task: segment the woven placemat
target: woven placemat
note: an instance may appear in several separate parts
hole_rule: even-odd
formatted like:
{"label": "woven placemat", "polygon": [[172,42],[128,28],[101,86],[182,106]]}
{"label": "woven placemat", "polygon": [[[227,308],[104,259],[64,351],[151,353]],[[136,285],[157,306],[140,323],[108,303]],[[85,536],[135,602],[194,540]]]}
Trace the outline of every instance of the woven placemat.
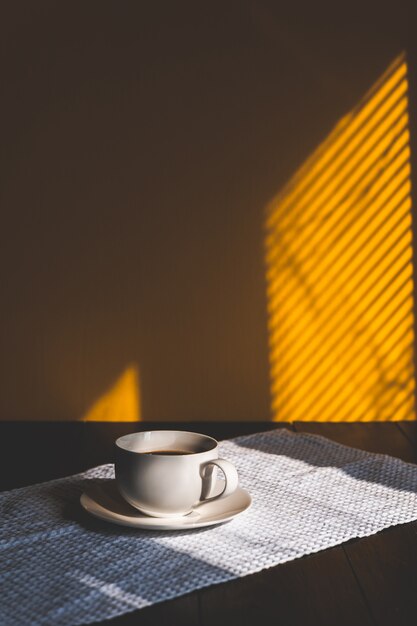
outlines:
{"label": "woven placemat", "polygon": [[213,584],[250,574],[341,543],[352,538],[370,535],[387,527],[417,519],[417,467],[388,456],[372,454],[337,444],[321,437],[281,429],[228,440],[220,444],[221,456],[231,460],[238,468],[241,483],[253,496],[253,507],[228,524],[193,531],[151,532],[114,526],[89,517],[80,509],[79,496],[91,482],[113,479],[113,465],[107,465],[92,469],[82,474],[0,494],[0,623],[8,626],[36,624],[73,625],[103,620]]}

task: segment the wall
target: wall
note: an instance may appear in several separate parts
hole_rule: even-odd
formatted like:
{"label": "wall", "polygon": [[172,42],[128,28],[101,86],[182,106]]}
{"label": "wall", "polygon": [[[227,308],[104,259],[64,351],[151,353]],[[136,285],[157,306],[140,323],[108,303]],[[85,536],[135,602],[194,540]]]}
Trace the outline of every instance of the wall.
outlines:
{"label": "wall", "polygon": [[[2,92],[1,106],[1,305],[0,419],[33,420],[122,419],[169,420],[270,419],[270,404],[264,242],[265,207],[342,116],[351,109],[397,54],[409,46],[407,4],[318,5],[310,2],[284,7],[275,2],[63,2],[19,0],[0,8]],[[117,404],[118,390],[131,398]],[[112,417],[112,393],[118,408]],[[110,401],[99,413],[103,397]]]}

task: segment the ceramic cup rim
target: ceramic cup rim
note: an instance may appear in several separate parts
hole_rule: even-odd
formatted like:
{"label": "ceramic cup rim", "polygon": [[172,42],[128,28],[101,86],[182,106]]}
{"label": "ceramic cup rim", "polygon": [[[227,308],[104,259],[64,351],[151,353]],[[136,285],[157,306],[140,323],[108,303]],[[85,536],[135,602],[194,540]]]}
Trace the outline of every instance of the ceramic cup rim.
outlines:
{"label": "ceramic cup rim", "polygon": [[[132,450],[124,446],[124,443],[141,435],[145,435],[149,433],[174,434],[183,434],[190,435],[196,438],[196,439],[209,441],[212,445],[204,450],[187,452],[186,454],[178,454],[173,457],[168,457],[172,459],[173,458],[196,457],[200,455],[204,455],[215,450],[218,446],[218,441],[211,436],[191,431],[178,430],[156,429],[151,429],[153,430],[139,431],[123,435],[115,440],[115,445],[120,451],[137,456],[141,456],[145,452],[138,450]],[[166,455],[153,453],[151,458],[167,458]]]}

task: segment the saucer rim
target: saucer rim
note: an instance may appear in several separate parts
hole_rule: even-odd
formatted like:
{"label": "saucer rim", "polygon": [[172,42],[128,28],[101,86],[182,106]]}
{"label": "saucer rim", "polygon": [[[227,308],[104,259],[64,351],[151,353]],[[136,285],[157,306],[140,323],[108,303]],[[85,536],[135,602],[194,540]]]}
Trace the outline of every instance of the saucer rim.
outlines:
{"label": "saucer rim", "polygon": [[[189,530],[222,524],[231,521],[239,515],[247,510],[252,506],[253,500],[251,494],[244,488],[238,486],[236,491],[225,498],[224,502],[236,495],[237,490],[247,497],[247,502],[244,508],[232,509],[229,514],[224,517],[219,515],[213,519],[213,515],[208,519],[196,517],[191,517],[193,513],[199,514],[198,507],[208,505],[209,501],[203,502],[193,509],[191,515],[174,518],[160,518],[147,516],[143,514],[135,519],[118,513],[118,518],[111,518],[112,511],[93,499],[94,498],[84,491],[80,497],[80,503],[83,509],[89,514],[96,518],[109,523],[127,527],[145,530]],[[91,502],[93,506],[89,506]]]}

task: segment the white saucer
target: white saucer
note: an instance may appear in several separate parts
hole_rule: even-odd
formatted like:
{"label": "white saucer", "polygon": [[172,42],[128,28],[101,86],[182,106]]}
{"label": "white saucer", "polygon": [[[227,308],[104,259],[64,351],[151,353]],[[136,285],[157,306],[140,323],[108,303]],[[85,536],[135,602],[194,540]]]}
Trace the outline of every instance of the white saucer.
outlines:
{"label": "white saucer", "polygon": [[[82,506],[87,512],[100,519],[120,525],[143,529],[156,530],[181,530],[198,528],[217,524],[229,521],[250,507],[252,499],[249,493],[240,487],[232,494],[226,498],[200,504],[188,515],[176,518],[159,518],[147,516],[130,505],[122,498],[117,489],[115,479],[94,485],[81,495],[80,501]],[[224,481],[218,478],[211,494],[213,496],[219,494],[224,488]]]}

